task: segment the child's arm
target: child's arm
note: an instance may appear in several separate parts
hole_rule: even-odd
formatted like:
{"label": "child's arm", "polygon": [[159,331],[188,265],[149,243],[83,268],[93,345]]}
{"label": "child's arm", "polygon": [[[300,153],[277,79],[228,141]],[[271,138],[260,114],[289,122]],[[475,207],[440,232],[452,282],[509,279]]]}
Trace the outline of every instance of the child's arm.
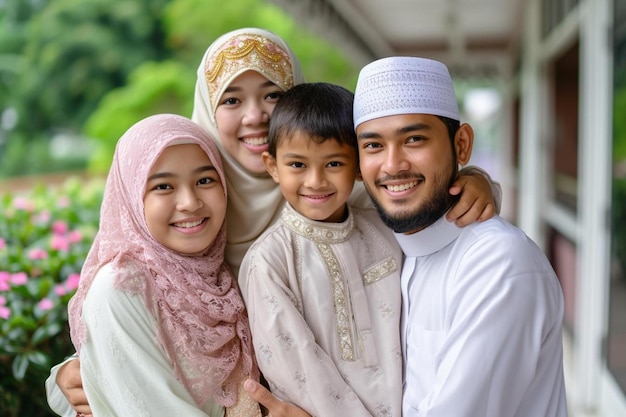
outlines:
{"label": "child's arm", "polygon": [[449,191],[451,195],[456,195],[460,194],[459,200],[450,210],[446,216],[448,220],[452,221],[456,220],[457,226],[465,226],[476,221],[484,221],[494,216],[494,214],[499,213],[502,198],[502,194],[500,184],[492,180],[487,172],[477,167],[471,166],[461,170]]}
{"label": "child's arm", "polygon": [[252,337],[260,370],[270,385],[273,395],[286,402],[294,404],[315,416],[344,415],[354,417],[371,417],[370,413],[339,372],[330,356],[318,345],[308,325],[294,303],[295,297],[290,289],[281,278],[289,275],[288,269],[284,267],[284,261],[275,256],[277,251],[270,248],[261,256],[255,256],[259,253],[249,252],[242,264],[239,276],[239,280],[248,311],[252,332]]}

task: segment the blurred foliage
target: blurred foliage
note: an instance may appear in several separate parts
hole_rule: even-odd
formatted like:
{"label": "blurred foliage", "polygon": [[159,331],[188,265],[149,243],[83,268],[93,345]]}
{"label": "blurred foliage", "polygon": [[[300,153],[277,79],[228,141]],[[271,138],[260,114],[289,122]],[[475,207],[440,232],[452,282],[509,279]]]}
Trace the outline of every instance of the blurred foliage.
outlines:
{"label": "blurred foliage", "polygon": [[62,361],[64,357],[73,351],[69,336],[67,321],[67,303],[77,287],[80,270],[97,229],[104,182],[95,180],[89,183],[76,179],[70,179],[62,187],[54,189],[41,184],[28,193],[19,195],[3,194],[0,198],[0,414],[4,416],[29,416],[33,417],[53,415],[47,406],[44,384],[51,366]]}
{"label": "blurred foliage", "polygon": [[138,67],[129,77],[129,81],[127,85],[111,91],[103,97],[99,106],[87,121],[85,127],[86,136],[97,138],[98,148],[93,154],[90,163],[90,171],[104,173],[108,171],[118,138],[133,124],[139,120],[152,114],[161,113],[175,113],[191,116],[193,101],[193,89],[195,82],[195,72],[177,62],[171,61],[167,61],[160,63],[148,62]]}
{"label": "blurred foliage", "polygon": [[615,71],[614,105],[613,110],[613,177],[611,217],[612,242],[612,255],[620,267],[621,272],[619,275],[622,280],[626,282],[626,120],[623,116],[626,112],[626,67],[622,67],[616,66]]}
{"label": "blurred foliage", "polygon": [[626,114],[626,79],[620,86],[618,86],[614,89],[613,128],[613,156],[615,161],[622,161],[622,163],[626,162],[626,117],[622,116]]}
{"label": "blurred foliage", "polygon": [[220,0],[6,0],[0,3],[0,177],[35,172],[48,172],[58,166],[77,165],[75,160],[57,161],[38,152],[28,157],[33,163],[26,164],[15,162],[19,151],[36,143],[39,150],[58,130],[99,142],[90,167],[101,173],[110,162],[112,147],[122,133],[133,123],[150,114],[163,111],[191,116],[196,70],[207,47],[221,34],[234,29],[249,26],[266,28],[282,36],[300,58],[307,81],[330,81],[353,89],[357,71],[337,49],[305,30],[278,7],[260,0],[241,0],[225,2]]}
{"label": "blurred foliage", "polygon": [[45,5],[39,9],[33,7],[27,20],[21,21],[14,19],[10,25],[4,21],[10,18],[3,15],[2,25],[17,27],[22,35],[20,42],[14,42],[10,52],[19,54],[20,58],[14,68],[8,103],[18,111],[17,125],[10,133],[32,136],[43,136],[53,128],[81,130],[82,124],[97,105],[100,98],[112,88],[124,84],[128,73],[144,61],[168,57],[160,22],[160,11],[166,0],[48,0],[29,3]]}

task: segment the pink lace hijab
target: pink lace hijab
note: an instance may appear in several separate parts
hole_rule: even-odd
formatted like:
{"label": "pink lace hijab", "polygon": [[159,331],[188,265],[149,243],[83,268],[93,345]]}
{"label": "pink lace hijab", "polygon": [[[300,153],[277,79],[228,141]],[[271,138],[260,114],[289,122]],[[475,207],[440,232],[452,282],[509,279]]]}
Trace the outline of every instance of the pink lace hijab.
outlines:
{"label": "pink lace hijab", "polygon": [[149,171],[166,147],[183,143],[197,144],[204,150],[219,174],[224,190],[226,185],[220,157],[213,140],[200,126],[182,116],[164,114],[149,117],[133,125],[119,140],[106,184],[100,215],[100,227],[82,270],[80,285],[69,306],[69,317],[72,340],[78,352],[88,335],[81,319],[83,302],[98,270],[106,264],[111,264],[115,271],[126,271],[115,276],[115,287],[142,296],[146,306],[159,324],[157,342],[166,353],[178,380],[182,382],[192,395],[197,404],[202,405],[210,398],[227,407],[235,404],[240,383],[247,377],[258,379],[258,375],[245,308],[234,278],[224,259],[226,240],[226,226],[224,225],[213,243],[204,253],[192,256],[178,254],[156,242],[148,230],[144,215],[143,198]]}

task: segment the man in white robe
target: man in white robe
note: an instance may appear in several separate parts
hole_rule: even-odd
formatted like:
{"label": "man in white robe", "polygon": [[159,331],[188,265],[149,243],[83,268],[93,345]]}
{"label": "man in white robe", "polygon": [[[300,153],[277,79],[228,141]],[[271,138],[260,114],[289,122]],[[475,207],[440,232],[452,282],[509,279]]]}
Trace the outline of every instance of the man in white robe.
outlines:
{"label": "man in white robe", "polygon": [[454,202],[447,194],[448,187],[460,164],[468,163],[473,143],[473,131],[469,125],[461,124],[452,82],[446,66],[436,61],[411,57],[392,57],[376,61],[364,67],[359,76],[355,93],[354,120],[358,139],[361,173],[365,185],[385,223],[394,230],[405,255],[401,280],[403,303],[402,336],[404,360],[403,417],[422,417],[561,417],[567,415],[562,362],[563,295],[557,277],[542,251],[521,231],[498,216],[460,229],[445,219],[445,214]]}

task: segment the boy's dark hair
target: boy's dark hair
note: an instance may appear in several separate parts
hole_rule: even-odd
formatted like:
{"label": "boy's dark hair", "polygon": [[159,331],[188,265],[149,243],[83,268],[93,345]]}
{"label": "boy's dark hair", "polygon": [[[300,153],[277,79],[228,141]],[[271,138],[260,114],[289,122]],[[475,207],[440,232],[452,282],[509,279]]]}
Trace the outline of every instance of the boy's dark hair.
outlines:
{"label": "boy's dark hair", "polygon": [[297,85],[288,90],[280,99],[273,111],[271,117],[268,137],[269,143],[269,153],[276,158],[276,150],[281,141],[288,139],[296,132],[300,132],[310,135],[311,139],[319,144],[329,140],[335,140],[341,144],[349,145],[357,151],[357,141],[353,123],[353,110],[354,94],[341,86],[322,82],[317,83],[306,83]]}

